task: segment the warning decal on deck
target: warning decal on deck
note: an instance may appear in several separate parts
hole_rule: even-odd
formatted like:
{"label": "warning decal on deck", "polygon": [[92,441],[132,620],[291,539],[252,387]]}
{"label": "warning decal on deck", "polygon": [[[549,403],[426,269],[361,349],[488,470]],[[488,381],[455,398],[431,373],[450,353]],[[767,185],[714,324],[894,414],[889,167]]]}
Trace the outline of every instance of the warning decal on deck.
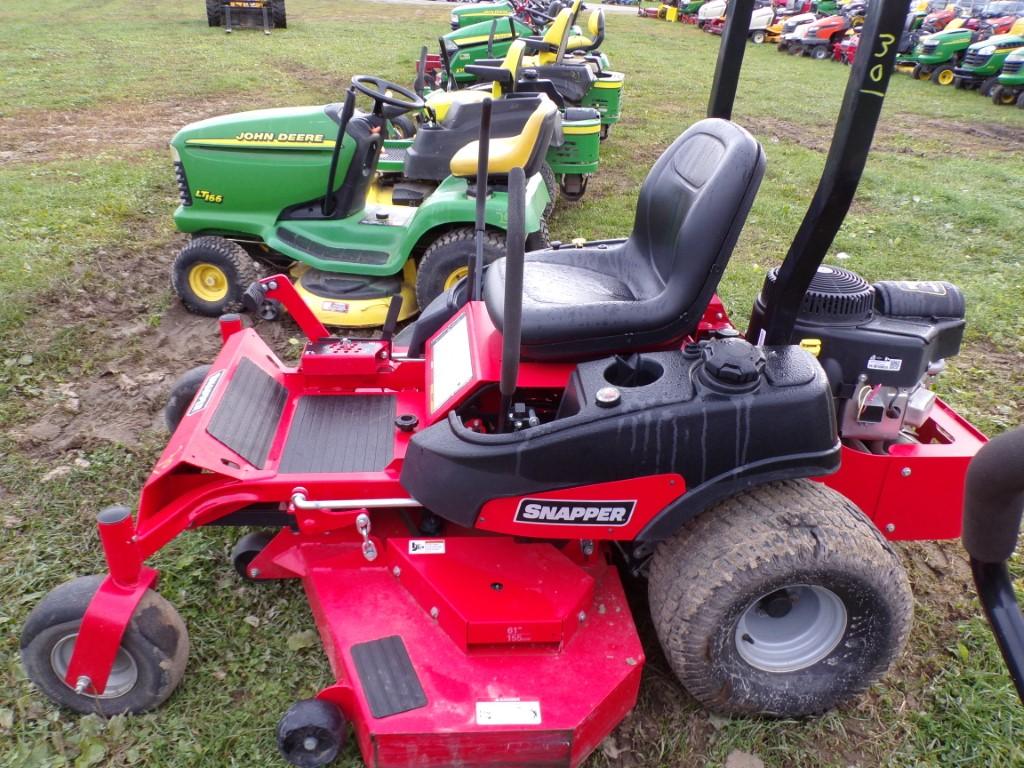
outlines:
{"label": "warning decal on deck", "polygon": [[492,725],[500,726],[511,725],[540,725],[542,721],[539,701],[508,700],[498,700],[494,701],[476,701],[476,723],[483,726]]}
{"label": "warning decal on deck", "polygon": [[410,555],[433,554],[445,554],[445,541],[441,539],[428,540],[424,539],[422,540],[409,540],[408,552]]}

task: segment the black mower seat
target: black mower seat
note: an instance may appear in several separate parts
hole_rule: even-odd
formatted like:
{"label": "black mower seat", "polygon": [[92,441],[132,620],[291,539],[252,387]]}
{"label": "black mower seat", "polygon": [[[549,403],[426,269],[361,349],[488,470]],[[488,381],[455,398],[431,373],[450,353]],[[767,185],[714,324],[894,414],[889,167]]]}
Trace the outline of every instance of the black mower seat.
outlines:
{"label": "black mower seat", "polygon": [[[765,160],[761,146],[746,130],[724,119],[704,119],[685,131],[659,158],[641,187],[632,235],[625,241],[526,253],[523,294],[522,351],[524,359],[583,358],[673,343],[695,330],[725,268],[763,176]],[[490,317],[499,330],[503,325],[505,259],[499,259],[485,272],[484,297]]]}

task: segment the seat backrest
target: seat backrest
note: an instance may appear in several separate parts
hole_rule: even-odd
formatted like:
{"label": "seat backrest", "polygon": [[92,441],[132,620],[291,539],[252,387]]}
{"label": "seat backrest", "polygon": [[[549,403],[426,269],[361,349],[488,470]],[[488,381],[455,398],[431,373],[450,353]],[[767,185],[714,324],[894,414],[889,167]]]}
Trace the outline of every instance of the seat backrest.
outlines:
{"label": "seat backrest", "polygon": [[687,326],[704,311],[731,255],[764,173],[765,159],[762,147],[749,132],[732,122],[709,117],[691,126],[663,153],[646,177],[640,191],[630,246],[646,259],[664,285],[659,298],[672,305],[674,317],[686,318]]}
{"label": "seat backrest", "polygon": [[516,90],[516,84],[519,78],[526,47],[525,41],[515,40],[511,44],[500,66],[501,68],[510,72],[512,76],[511,85],[504,85],[497,80],[492,83],[492,97],[496,99],[501,98],[507,91],[512,92]]}
{"label": "seat backrest", "polygon": [[573,13],[571,9],[563,8],[556,16],[554,20],[545,32],[542,39],[544,43],[557,47],[557,52],[546,50],[540,51],[537,58],[539,64],[553,64],[559,62],[564,54],[571,28]]}

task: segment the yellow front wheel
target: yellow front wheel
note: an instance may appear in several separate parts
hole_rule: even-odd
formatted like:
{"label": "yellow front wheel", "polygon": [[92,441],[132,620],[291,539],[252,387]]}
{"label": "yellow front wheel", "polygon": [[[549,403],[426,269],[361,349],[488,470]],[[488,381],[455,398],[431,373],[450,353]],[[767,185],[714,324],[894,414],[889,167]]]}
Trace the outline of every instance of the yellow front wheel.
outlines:
{"label": "yellow front wheel", "polygon": [[946,65],[933,71],[931,75],[932,82],[941,86],[949,86],[953,84],[955,79],[955,74],[951,65]]}
{"label": "yellow front wheel", "polygon": [[203,236],[194,239],[180,251],[172,266],[172,287],[188,310],[202,315],[216,317],[226,313],[237,312],[242,309],[242,300],[247,287],[258,278],[257,266],[240,245],[221,237]]}
{"label": "yellow front wheel", "polygon": [[468,276],[469,271],[468,267],[464,266],[455,269],[449,274],[444,283],[444,290],[446,291],[453,287],[461,280]]}

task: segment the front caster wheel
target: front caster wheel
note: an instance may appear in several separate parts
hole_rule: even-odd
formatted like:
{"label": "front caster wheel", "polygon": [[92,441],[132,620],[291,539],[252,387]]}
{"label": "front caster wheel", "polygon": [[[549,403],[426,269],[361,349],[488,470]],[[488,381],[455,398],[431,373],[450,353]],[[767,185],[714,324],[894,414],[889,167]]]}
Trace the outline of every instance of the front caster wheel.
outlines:
{"label": "front caster wheel", "polygon": [[280,720],[277,729],[277,744],[282,755],[289,764],[303,768],[317,768],[328,765],[337,757],[346,740],[346,720],[340,709],[333,703],[317,699],[306,699],[293,704]]}
{"label": "front caster wheel", "polygon": [[164,419],[169,432],[174,433],[211,369],[211,365],[201,365],[191,369],[181,376],[173,385],[164,409]]}
{"label": "front caster wheel", "polygon": [[707,708],[727,714],[760,714],[791,717],[818,714],[849,700],[880,678],[902,651],[912,620],[912,597],[905,573],[896,554],[864,514],[837,492],[812,481],[799,480],[765,485],[737,495],[705,512],[656,549],[648,585],[653,621],[667,658],[684,687]]}
{"label": "front caster wheel", "polygon": [[275,534],[269,531],[260,531],[247,534],[238,540],[231,551],[231,562],[237,573],[244,579],[250,581],[258,580],[259,572],[250,569],[250,563],[270,542],[274,538]]}
{"label": "front caster wheel", "polygon": [[51,591],[29,615],[21,635],[21,658],[27,676],[41,691],[58,704],[81,713],[97,713],[105,717],[123,713],[140,713],[156,708],[170,696],[182,679],[188,657],[189,639],[184,622],[171,604],[152,590],[147,590],[138,605],[125,632],[104,692],[98,695],[77,691],[63,680],[71,660],[82,619],[90,602],[105,577],[96,575],[79,578],[61,585]]}

